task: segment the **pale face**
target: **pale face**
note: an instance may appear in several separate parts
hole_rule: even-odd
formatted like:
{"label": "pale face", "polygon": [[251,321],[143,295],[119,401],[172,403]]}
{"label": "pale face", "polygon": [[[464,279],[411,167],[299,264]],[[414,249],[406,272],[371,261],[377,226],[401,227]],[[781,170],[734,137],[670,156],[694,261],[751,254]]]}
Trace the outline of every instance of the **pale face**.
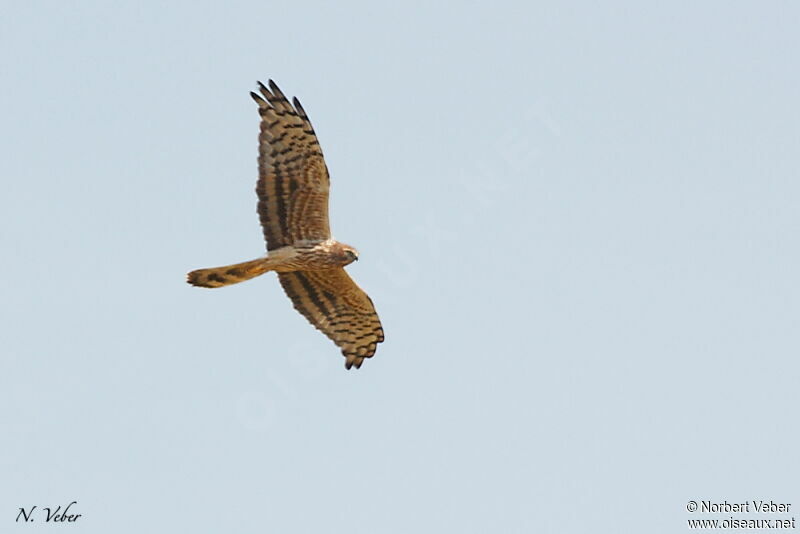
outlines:
{"label": "pale face", "polygon": [[349,246],[345,246],[343,251],[345,256],[346,265],[358,260],[358,251],[354,248]]}

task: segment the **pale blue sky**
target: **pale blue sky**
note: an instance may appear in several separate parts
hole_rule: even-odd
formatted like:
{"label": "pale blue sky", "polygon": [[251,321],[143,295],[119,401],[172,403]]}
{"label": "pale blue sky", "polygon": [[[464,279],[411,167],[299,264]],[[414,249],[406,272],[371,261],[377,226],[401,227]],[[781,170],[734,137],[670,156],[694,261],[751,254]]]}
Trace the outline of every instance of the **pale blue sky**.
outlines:
{"label": "pale blue sky", "polygon": [[[775,1],[511,3],[261,3],[5,3],[0,18],[0,156],[4,193],[0,198],[2,315],[0,531],[33,533],[60,527],[14,523],[18,507],[77,503],[71,532],[529,533],[680,532],[687,529],[686,501],[773,499],[800,507],[797,418],[800,341],[800,237],[799,4]],[[273,275],[222,290],[204,291],[183,283],[186,270],[254,258],[265,251],[255,211],[257,111],[247,92],[270,77],[302,101],[316,128],[332,175],[332,224],[336,237],[359,248],[362,260],[348,269],[373,298],[385,325],[386,341],[360,371],[345,372],[339,351],[295,312]]]}

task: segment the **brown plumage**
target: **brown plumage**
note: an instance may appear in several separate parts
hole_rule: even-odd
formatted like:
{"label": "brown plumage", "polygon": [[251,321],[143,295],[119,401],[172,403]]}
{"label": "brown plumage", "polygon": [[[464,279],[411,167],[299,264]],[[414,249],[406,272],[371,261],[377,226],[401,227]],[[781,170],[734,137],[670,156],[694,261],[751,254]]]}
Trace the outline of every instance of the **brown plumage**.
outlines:
{"label": "brown plumage", "polygon": [[329,228],[328,209],[329,175],[316,135],[304,110],[296,98],[290,103],[271,79],[268,88],[259,82],[260,94],[250,93],[260,108],[261,124],[259,139],[259,178],[257,183],[258,211],[268,251],[267,257],[222,267],[195,270],[188,274],[188,282],[195,286],[213,288],[239,283],[270,271],[277,272],[281,284],[297,311],[341,348],[347,369],[360,367],[364,359],[374,355],[378,343],[384,340],[383,328],[371,300],[342,268],[358,259],[358,251],[333,239]]}

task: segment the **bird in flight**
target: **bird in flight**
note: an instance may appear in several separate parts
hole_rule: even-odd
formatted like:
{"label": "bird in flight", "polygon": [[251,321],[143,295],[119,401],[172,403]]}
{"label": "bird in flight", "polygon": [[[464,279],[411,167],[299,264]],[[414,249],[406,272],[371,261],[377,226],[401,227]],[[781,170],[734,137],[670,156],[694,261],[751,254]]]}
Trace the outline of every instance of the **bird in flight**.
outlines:
{"label": "bird in flight", "polygon": [[341,349],[347,369],[360,367],[365,359],[375,355],[377,344],[384,340],[383,329],[371,299],[348,275],[343,267],[358,259],[358,250],[332,238],[328,216],[329,174],[317,137],[306,113],[296,97],[291,104],[271,79],[267,87],[258,82],[260,94],[251,92],[261,115],[258,164],[259,174],[256,189],[258,200],[257,209],[267,246],[267,255],[254,260],[220,267],[195,270],[187,274],[187,282],[195,286],[213,288],[239,283],[271,271],[276,272],[283,289],[292,301],[294,308]]}

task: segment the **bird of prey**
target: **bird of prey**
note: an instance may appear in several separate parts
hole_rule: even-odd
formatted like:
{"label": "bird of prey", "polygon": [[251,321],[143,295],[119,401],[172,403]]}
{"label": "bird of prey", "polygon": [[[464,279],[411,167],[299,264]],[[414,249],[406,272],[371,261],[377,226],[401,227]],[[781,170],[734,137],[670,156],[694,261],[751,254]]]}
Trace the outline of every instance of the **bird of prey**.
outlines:
{"label": "bird of prey", "polygon": [[364,360],[375,355],[377,344],[384,340],[383,328],[370,298],[348,275],[343,267],[358,259],[357,249],[333,239],[331,234],[328,215],[329,173],[314,130],[306,113],[296,97],[291,104],[271,79],[267,86],[258,82],[260,94],[250,92],[258,107],[261,118],[258,161],[259,173],[256,189],[258,200],[257,209],[267,246],[267,255],[258,259],[221,267],[194,270],[188,274],[188,283],[199,287],[214,288],[239,283],[273,270],[296,310],[341,348],[346,368],[360,368]]}

